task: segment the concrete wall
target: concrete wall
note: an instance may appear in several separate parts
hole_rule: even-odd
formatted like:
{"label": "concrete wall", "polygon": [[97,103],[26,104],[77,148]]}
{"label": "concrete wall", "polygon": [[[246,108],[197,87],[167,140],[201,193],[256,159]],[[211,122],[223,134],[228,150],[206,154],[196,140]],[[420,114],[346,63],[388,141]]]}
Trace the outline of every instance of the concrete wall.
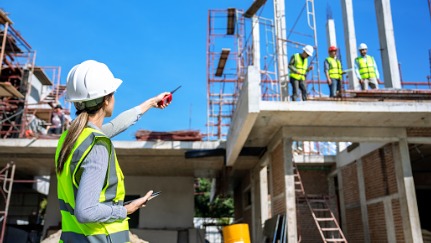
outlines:
{"label": "concrete wall", "polygon": [[194,205],[194,177],[150,177],[126,176],[125,179],[126,191],[127,195],[139,195],[144,196],[148,190],[161,191],[161,195],[150,201],[145,208],[141,209],[140,213],[139,228],[152,229],[172,229],[191,228],[193,227]]}

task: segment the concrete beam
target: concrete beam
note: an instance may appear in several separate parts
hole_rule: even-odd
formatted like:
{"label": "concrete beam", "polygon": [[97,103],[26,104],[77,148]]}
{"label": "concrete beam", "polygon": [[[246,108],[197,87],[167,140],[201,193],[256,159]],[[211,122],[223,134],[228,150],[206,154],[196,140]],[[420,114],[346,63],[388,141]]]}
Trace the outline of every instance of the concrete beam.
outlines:
{"label": "concrete beam", "polygon": [[347,142],[389,142],[398,141],[399,138],[406,138],[406,130],[401,128],[369,127],[320,127],[316,126],[312,127],[306,126],[284,126],[282,132],[284,137],[289,137],[296,141],[324,141]]}
{"label": "concrete beam", "polygon": [[360,90],[360,85],[358,80],[355,75],[353,70],[354,68],[354,61],[357,56],[356,45],[357,47],[356,41],[356,37],[354,23],[353,7],[352,0],[341,0],[342,12],[343,24],[346,49],[346,58],[347,68],[352,71],[348,72],[349,85],[349,89]]}
{"label": "concrete beam", "polygon": [[378,149],[384,146],[387,143],[361,143],[358,148],[356,148],[352,151],[348,152],[347,150],[342,151],[342,152],[337,154],[337,167],[340,168],[349,164]]}
{"label": "concrete beam", "polygon": [[233,166],[257,118],[260,108],[260,99],[261,95],[260,82],[260,73],[258,68],[254,66],[249,66],[247,72],[247,76],[238,99],[230,128],[228,134],[226,146],[226,154],[227,166]]}
{"label": "concrete beam", "polygon": [[393,24],[390,4],[390,0],[375,0],[375,8],[377,19],[379,38],[380,44],[385,86],[387,88],[392,88],[401,89],[401,82],[399,70],[398,65],[398,61],[395,43]]}

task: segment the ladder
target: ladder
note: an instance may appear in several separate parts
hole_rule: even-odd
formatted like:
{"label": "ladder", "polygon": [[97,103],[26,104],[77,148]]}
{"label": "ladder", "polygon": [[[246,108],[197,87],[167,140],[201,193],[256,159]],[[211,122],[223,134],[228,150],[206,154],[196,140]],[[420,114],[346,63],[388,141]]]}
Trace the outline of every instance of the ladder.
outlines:
{"label": "ladder", "polygon": [[46,103],[53,107],[58,101],[59,97],[60,97],[65,93],[66,87],[65,85],[57,85],[56,87],[52,89],[50,93],[41,100],[40,103]]}
{"label": "ladder", "polygon": [[[322,195],[317,195],[305,194],[305,192],[300,175],[295,164],[294,167],[295,191],[298,203],[301,200],[306,202],[321,236],[324,243],[325,242],[339,242],[348,243],[335,217],[328,204],[328,196]],[[298,238],[301,239],[301,237]]]}

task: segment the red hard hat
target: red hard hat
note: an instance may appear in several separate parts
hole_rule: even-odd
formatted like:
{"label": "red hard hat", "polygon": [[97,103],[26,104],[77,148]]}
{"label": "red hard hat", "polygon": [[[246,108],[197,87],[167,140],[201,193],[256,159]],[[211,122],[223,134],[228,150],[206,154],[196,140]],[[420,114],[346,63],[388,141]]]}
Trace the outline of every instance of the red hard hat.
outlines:
{"label": "red hard hat", "polygon": [[337,47],[333,46],[330,46],[328,51],[330,52],[331,51],[337,51]]}

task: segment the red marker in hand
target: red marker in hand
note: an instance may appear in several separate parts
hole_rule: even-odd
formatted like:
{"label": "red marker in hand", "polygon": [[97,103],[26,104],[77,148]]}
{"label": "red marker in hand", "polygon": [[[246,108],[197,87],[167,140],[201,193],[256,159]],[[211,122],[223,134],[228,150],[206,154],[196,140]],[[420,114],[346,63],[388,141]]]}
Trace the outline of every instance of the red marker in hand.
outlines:
{"label": "red marker in hand", "polygon": [[176,91],[181,87],[181,85],[177,87],[177,88],[170,92],[170,94],[164,96],[162,100],[157,103],[158,107],[159,106],[165,105],[171,102],[172,100],[172,94]]}

